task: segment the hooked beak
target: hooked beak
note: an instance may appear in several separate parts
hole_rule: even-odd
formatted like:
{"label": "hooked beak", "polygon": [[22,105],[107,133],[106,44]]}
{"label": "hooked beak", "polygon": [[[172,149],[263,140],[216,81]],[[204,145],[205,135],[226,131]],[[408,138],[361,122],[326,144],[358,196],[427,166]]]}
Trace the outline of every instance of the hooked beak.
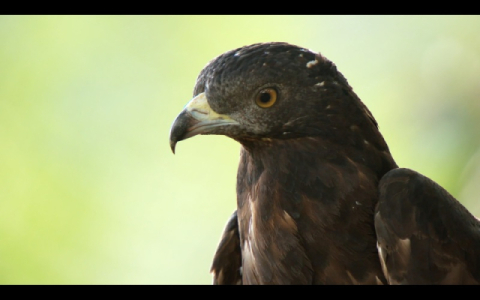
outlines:
{"label": "hooked beak", "polygon": [[170,130],[170,146],[174,154],[176,143],[199,134],[222,134],[222,128],[233,125],[238,125],[239,123],[226,115],[219,114],[212,110],[204,93],[200,93],[189,102],[176,118],[173,123]]}

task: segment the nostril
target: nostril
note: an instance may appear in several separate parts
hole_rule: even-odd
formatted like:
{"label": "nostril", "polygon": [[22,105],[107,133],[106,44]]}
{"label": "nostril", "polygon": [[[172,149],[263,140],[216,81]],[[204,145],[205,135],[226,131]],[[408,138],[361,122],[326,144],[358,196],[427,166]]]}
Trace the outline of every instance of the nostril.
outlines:
{"label": "nostril", "polygon": [[197,109],[193,109],[192,108],[191,113],[198,113],[206,115],[208,115],[208,112],[206,111],[202,111]]}

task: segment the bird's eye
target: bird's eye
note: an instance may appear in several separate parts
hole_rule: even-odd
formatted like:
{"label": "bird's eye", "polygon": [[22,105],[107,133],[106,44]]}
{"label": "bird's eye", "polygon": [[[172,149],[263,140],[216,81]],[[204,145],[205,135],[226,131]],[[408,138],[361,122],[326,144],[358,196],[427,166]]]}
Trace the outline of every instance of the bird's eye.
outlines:
{"label": "bird's eye", "polygon": [[257,94],[257,95],[255,100],[257,105],[263,108],[268,108],[270,107],[276,102],[277,98],[277,93],[275,89],[271,88],[267,88],[262,90]]}

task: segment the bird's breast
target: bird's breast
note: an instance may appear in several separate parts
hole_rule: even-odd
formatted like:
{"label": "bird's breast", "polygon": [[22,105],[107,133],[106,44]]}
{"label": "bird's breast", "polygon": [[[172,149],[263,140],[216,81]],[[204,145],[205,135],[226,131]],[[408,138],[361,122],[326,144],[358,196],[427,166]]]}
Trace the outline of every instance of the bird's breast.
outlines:
{"label": "bird's breast", "polygon": [[271,209],[267,214],[263,214],[259,199],[254,199],[255,195],[251,195],[245,204],[242,210],[239,211],[240,215],[239,219],[243,264],[243,275],[244,283],[257,284],[304,284],[312,282],[312,267],[301,242],[296,222],[290,214],[279,206],[275,205],[271,205]]}
{"label": "bird's breast", "polygon": [[375,283],[384,281],[377,253],[374,229],[372,223],[374,207],[377,195],[373,173],[349,160],[335,164],[319,159],[304,159],[300,156],[290,159],[280,153],[276,163],[267,164],[243,151],[241,157],[237,181],[237,208],[243,263],[243,283],[264,284],[300,284],[323,283],[338,284]]}

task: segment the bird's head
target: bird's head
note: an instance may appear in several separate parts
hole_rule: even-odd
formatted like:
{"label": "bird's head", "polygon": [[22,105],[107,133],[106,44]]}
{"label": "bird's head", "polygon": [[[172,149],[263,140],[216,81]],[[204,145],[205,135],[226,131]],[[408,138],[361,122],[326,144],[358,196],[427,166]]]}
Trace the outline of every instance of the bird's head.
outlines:
{"label": "bird's head", "polygon": [[247,46],[226,52],[209,62],[199,75],[194,90],[194,97],[177,117],[172,125],[170,135],[170,144],[173,152],[177,142],[199,134],[210,134],[225,135],[241,142],[256,140],[287,139],[311,136],[335,137],[335,130],[352,128],[352,123],[356,126],[372,126],[376,128],[376,122],[363,104],[353,92],[347,81],[331,61],[322,56],[307,49],[285,43],[261,43]]}

